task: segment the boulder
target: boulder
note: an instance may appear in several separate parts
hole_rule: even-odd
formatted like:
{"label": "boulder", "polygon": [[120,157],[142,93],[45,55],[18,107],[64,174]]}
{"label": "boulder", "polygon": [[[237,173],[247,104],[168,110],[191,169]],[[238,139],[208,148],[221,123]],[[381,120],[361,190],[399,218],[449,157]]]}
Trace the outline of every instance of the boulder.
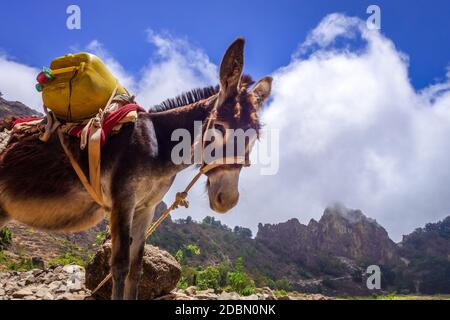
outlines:
{"label": "boulder", "polygon": [[[151,300],[169,294],[176,286],[181,276],[181,267],[177,261],[167,252],[146,244],[144,252],[143,267],[143,272],[139,288],[139,300]],[[106,277],[110,270],[109,262],[111,255],[111,243],[107,242],[98,251],[91,262],[86,267],[86,287],[93,291],[101,281]],[[95,298],[102,299],[110,299],[112,287],[112,281],[110,280],[95,294]]]}

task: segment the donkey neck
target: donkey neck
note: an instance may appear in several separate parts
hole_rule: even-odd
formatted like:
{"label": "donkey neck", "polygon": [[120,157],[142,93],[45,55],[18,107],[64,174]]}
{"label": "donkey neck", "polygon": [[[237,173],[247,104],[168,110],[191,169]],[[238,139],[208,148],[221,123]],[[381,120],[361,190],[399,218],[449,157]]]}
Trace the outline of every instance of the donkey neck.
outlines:
{"label": "donkey neck", "polygon": [[171,155],[173,147],[180,142],[178,141],[172,141],[172,133],[178,129],[183,129],[189,131],[190,140],[191,147],[197,137],[198,132],[195,131],[195,122],[205,122],[212,110],[216,101],[216,97],[214,95],[213,97],[185,106],[161,112],[151,113],[150,116],[154,126],[158,144],[158,148],[159,158],[165,162],[171,162]]}

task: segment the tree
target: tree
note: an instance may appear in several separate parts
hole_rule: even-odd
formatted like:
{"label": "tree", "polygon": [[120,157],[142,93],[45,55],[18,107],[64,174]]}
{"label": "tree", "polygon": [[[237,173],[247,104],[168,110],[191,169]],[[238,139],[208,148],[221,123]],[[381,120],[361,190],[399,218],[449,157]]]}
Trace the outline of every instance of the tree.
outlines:
{"label": "tree", "polygon": [[202,290],[210,289],[218,290],[219,288],[220,277],[220,273],[218,269],[214,267],[208,267],[202,271],[197,272],[196,283],[197,287]]}
{"label": "tree", "polygon": [[254,293],[254,282],[246,272],[245,273],[243,258],[239,257],[235,263],[234,272],[229,272],[227,277],[229,288],[230,289],[242,295],[246,296],[250,295]]}
{"label": "tree", "polygon": [[248,238],[248,239],[252,238],[252,231],[248,228],[237,226],[236,226],[233,231],[237,236],[244,238]]}

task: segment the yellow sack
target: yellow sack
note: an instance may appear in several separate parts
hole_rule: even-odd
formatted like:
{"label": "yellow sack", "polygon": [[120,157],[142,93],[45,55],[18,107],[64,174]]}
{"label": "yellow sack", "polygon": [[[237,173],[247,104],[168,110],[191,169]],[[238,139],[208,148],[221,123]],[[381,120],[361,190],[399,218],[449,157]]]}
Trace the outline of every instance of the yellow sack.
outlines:
{"label": "yellow sack", "polygon": [[97,114],[100,109],[104,108],[117,85],[117,94],[128,94],[127,90],[120,85],[117,80],[99,57],[89,53],[78,53],[63,56],[53,60],[50,67],[51,79],[42,84],[42,94],[44,105],[55,113],[57,118],[68,121],[78,121],[90,118]]}

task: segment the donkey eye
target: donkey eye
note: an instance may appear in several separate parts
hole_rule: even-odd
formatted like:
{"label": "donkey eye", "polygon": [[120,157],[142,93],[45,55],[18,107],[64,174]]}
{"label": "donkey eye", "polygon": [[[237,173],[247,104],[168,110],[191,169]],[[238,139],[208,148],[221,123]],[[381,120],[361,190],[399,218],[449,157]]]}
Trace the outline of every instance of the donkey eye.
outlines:
{"label": "donkey eye", "polygon": [[222,136],[226,136],[225,135],[226,130],[224,126],[219,124],[215,124],[214,128],[222,134]]}

